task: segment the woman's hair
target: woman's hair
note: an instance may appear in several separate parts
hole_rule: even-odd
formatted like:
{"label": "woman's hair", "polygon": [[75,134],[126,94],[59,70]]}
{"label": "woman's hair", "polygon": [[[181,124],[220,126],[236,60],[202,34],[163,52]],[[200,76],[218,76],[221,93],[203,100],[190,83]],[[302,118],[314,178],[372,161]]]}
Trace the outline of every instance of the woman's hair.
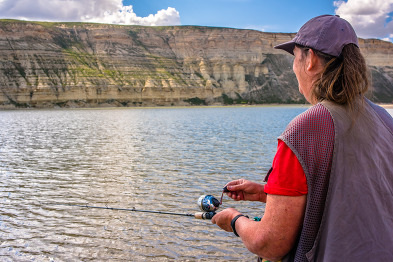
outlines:
{"label": "woman's hair", "polygon": [[[320,102],[321,101],[326,100],[334,102],[338,104],[348,105],[353,109],[355,102],[355,98],[359,96],[363,96],[367,91],[369,87],[369,75],[365,60],[357,46],[353,44],[349,44],[344,47],[340,56],[336,57],[328,55],[313,49],[314,53],[320,58],[324,64],[324,68],[313,84],[313,98]],[[309,48],[299,45],[295,45],[302,50],[302,57]]]}

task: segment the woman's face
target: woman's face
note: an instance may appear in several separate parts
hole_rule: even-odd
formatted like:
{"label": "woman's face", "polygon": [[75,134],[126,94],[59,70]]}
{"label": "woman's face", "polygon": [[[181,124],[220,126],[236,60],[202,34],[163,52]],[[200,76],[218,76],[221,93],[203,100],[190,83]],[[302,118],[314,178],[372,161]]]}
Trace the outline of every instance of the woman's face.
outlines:
{"label": "woman's face", "polygon": [[299,88],[299,92],[303,95],[308,102],[312,104],[312,100],[311,96],[312,90],[312,77],[309,71],[308,72],[308,67],[310,54],[302,54],[302,50],[299,48],[295,46],[294,50],[294,54],[295,58],[293,64],[293,70],[296,76],[298,83]]}

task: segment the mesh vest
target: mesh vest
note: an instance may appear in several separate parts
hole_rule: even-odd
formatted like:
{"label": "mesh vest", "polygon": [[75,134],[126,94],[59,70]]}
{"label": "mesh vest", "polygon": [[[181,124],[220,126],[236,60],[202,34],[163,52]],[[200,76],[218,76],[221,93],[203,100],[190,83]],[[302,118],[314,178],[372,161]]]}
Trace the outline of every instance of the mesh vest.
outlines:
{"label": "mesh vest", "polygon": [[302,166],[306,176],[308,189],[307,202],[302,230],[301,230],[297,246],[293,251],[289,253],[284,261],[307,261],[305,254],[311,250],[316,239],[322,218],[327,192],[331,168],[334,144],[334,127],[333,120],[328,110],[321,104],[317,104],[298,116],[290,122],[286,129],[279,138],[288,145],[288,146],[297,157]]}
{"label": "mesh vest", "polygon": [[[287,144],[298,158],[305,172],[309,191],[303,224],[296,247],[285,257],[285,261],[393,261],[393,119],[386,111],[368,101],[359,106],[353,121],[348,109],[330,102],[325,101],[311,108],[293,120],[279,138]],[[333,121],[334,128],[330,129]]]}

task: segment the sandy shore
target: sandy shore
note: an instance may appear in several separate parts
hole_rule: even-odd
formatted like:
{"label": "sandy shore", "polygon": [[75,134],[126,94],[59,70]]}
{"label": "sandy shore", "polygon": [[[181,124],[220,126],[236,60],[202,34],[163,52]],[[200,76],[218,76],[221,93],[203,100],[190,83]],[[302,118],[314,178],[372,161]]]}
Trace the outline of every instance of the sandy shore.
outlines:
{"label": "sandy shore", "polygon": [[380,106],[386,109],[393,109],[393,104],[379,104]]}

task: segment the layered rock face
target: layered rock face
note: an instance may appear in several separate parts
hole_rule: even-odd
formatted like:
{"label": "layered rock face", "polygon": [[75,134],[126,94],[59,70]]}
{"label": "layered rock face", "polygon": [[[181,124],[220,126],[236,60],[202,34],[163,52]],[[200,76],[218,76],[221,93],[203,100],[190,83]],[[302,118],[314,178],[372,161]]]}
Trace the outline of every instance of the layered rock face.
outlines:
{"label": "layered rock face", "polygon": [[[134,106],[245,103],[305,103],[304,99],[298,91],[296,79],[292,71],[292,56],[280,50],[273,49],[274,45],[293,39],[294,34],[264,33],[259,31],[222,28],[186,26],[172,27],[150,27],[76,23],[49,23],[0,20],[0,108],[23,107],[56,107]],[[374,88],[371,97],[376,102],[393,103],[393,43],[376,40],[360,40],[361,47],[373,75]]]}

